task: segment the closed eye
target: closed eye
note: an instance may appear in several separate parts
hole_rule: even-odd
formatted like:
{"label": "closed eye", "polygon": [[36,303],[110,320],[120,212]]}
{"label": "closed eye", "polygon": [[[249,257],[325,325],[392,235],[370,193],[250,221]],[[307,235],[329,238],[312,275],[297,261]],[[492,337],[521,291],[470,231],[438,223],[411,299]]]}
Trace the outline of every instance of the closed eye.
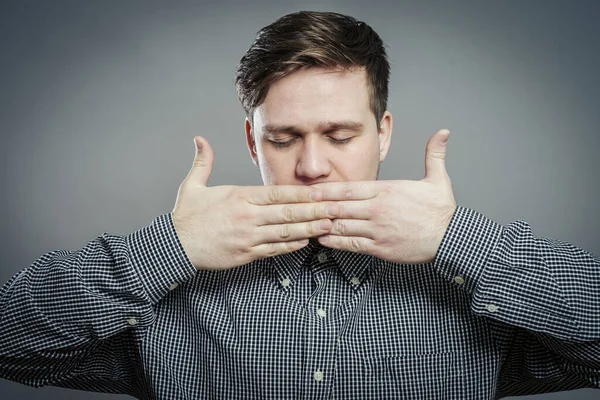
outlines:
{"label": "closed eye", "polygon": [[[297,137],[284,141],[280,141],[270,140],[269,138],[268,142],[272,144],[274,147],[279,148],[283,148],[291,146],[298,138]],[[342,145],[348,143],[352,138],[352,137],[341,139],[336,139],[332,136],[328,136],[328,139],[334,144],[338,145]]]}
{"label": "closed eye", "polygon": [[297,138],[293,138],[291,139],[286,141],[282,141],[268,140],[268,142],[272,144],[274,147],[279,148],[289,147]]}
{"label": "closed eye", "polygon": [[339,145],[347,143],[353,138],[351,137],[343,139],[336,139],[330,136],[329,137],[330,141],[334,143]]}

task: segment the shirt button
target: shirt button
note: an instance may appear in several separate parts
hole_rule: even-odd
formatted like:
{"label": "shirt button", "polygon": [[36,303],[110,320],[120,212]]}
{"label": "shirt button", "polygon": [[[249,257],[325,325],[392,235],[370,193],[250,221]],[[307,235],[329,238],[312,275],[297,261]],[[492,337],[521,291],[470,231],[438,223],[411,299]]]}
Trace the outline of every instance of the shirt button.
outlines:
{"label": "shirt button", "polygon": [[313,377],[315,380],[315,381],[319,382],[323,380],[324,376],[323,372],[319,370],[318,370],[314,372]]}
{"label": "shirt button", "polygon": [[351,283],[354,285],[359,285],[361,281],[360,280],[358,277],[354,277],[351,279]]}
{"label": "shirt button", "polygon": [[132,326],[136,325],[137,324],[137,320],[134,318],[131,318],[127,319],[128,324]]}
{"label": "shirt button", "polygon": [[280,282],[280,284],[284,287],[288,287],[290,283],[290,280],[286,278],[287,279],[282,279]]}
{"label": "shirt button", "polygon": [[455,283],[456,283],[460,285],[464,283],[464,278],[462,276],[458,275],[459,276],[455,276],[454,279]]}
{"label": "shirt button", "polygon": [[317,311],[317,315],[322,318],[324,318],[328,315],[327,314],[326,310],[319,308]]}
{"label": "shirt button", "polygon": [[323,262],[327,261],[327,254],[324,252],[322,252],[318,254],[317,258],[320,263],[325,263]]}
{"label": "shirt button", "polygon": [[492,313],[497,311],[498,307],[494,304],[490,304],[488,305],[487,306],[487,310]]}
{"label": "shirt button", "polygon": [[173,290],[179,286],[179,284],[178,283],[174,283],[169,286],[169,290]]}

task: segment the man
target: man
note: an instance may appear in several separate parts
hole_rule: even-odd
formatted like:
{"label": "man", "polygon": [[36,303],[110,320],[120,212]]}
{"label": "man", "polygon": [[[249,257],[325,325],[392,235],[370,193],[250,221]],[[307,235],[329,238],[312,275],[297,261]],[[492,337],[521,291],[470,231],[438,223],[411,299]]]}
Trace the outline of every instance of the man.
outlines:
{"label": "man", "polygon": [[0,292],[0,377],[35,386],[50,385],[131,395],[142,399],[251,398],[359,398],[493,399],[505,396],[600,386],[600,259],[567,243],[533,237],[528,225],[520,220],[505,227],[455,203],[444,162],[449,131],[440,129],[426,145],[426,177],[420,181],[377,181],[380,163],[385,159],[392,135],[392,117],[386,106],[389,67],[381,39],[367,24],[335,13],[304,12],[287,15],[264,28],[241,61],[236,76],[238,94],[246,112],[245,130],[249,151],[263,178],[265,187],[206,186],[214,157],[206,139],[195,137],[197,152],[193,167],[181,185],[173,212],[158,217],[151,225],[126,236],[102,235],[77,252],[57,251],[45,254],[10,280]]}

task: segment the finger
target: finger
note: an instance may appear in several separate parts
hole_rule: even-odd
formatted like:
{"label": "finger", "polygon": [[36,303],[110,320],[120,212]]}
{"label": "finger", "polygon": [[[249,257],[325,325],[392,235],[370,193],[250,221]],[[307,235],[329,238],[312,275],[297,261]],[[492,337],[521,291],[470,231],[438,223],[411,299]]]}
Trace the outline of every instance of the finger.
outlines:
{"label": "finger", "polygon": [[339,214],[339,207],[336,203],[330,202],[321,202],[317,203],[290,204],[280,205],[272,205],[259,207],[257,212],[258,224],[260,226],[264,225],[311,221],[329,218],[336,218]]}
{"label": "finger", "polygon": [[425,180],[432,182],[445,181],[447,176],[445,162],[447,146],[447,143],[450,133],[448,129],[443,129],[435,133],[429,140],[426,147],[425,168]]}
{"label": "finger", "polygon": [[312,187],[321,189],[323,195],[322,199],[325,200],[335,201],[356,200],[363,200],[376,197],[378,182],[362,181],[364,182],[354,181],[352,182],[334,182],[312,185]]}
{"label": "finger", "polygon": [[373,223],[369,221],[354,219],[335,219],[329,232],[329,236],[361,237],[370,239],[374,240],[376,238],[374,236]]}
{"label": "finger", "polygon": [[293,185],[277,185],[275,186],[257,186],[249,188],[250,192],[247,200],[250,204],[257,205],[283,204],[298,203],[313,203],[322,200],[322,195],[320,190],[311,186]]}
{"label": "finger", "polygon": [[334,236],[326,235],[318,238],[318,240],[323,246],[336,249],[366,254],[370,254],[374,255],[375,245],[374,241],[370,239],[361,237],[356,237]]}
{"label": "finger", "polygon": [[275,256],[281,254],[289,253],[295,251],[299,250],[309,244],[309,240],[307,238],[302,240],[293,241],[285,242],[278,242],[261,244],[256,246],[252,247],[251,251],[255,256],[252,258],[257,259]]}
{"label": "finger", "polygon": [[265,243],[273,243],[283,241],[291,241],[305,239],[322,235],[327,233],[330,231],[332,224],[331,220],[327,219],[322,220],[298,223],[274,225],[267,225],[259,227],[256,236],[256,244]]}
{"label": "finger", "polygon": [[337,218],[344,219],[350,219],[369,220],[373,218],[377,213],[374,207],[372,199],[367,200],[349,201],[340,201],[335,203],[339,208],[339,212]]}
{"label": "finger", "polygon": [[206,139],[200,136],[195,136],[194,140],[196,151],[193,165],[186,178],[186,181],[190,180],[197,184],[205,186],[207,185],[212,170],[214,159],[214,154],[210,145]]}

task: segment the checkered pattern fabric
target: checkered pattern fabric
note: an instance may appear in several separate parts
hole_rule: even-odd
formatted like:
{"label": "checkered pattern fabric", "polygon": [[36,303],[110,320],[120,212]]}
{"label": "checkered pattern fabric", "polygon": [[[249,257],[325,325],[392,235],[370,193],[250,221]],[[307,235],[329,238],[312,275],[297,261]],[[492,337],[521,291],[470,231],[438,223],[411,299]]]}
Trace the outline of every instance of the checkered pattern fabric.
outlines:
{"label": "checkered pattern fabric", "polygon": [[433,264],[399,265],[369,256],[324,248],[313,242],[295,253],[264,259],[226,271],[195,271],[177,237],[170,214],[161,215],[148,226],[126,236],[103,234],[78,251],[48,252],[13,277],[0,291],[0,377],[36,387],[50,385],[102,392],[125,393],[141,399],[370,399],[489,399],[587,387],[600,388],[600,259],[568,243],[534,237],[528,224],[519,220],[505,227],[468,208],[458,206]]}

